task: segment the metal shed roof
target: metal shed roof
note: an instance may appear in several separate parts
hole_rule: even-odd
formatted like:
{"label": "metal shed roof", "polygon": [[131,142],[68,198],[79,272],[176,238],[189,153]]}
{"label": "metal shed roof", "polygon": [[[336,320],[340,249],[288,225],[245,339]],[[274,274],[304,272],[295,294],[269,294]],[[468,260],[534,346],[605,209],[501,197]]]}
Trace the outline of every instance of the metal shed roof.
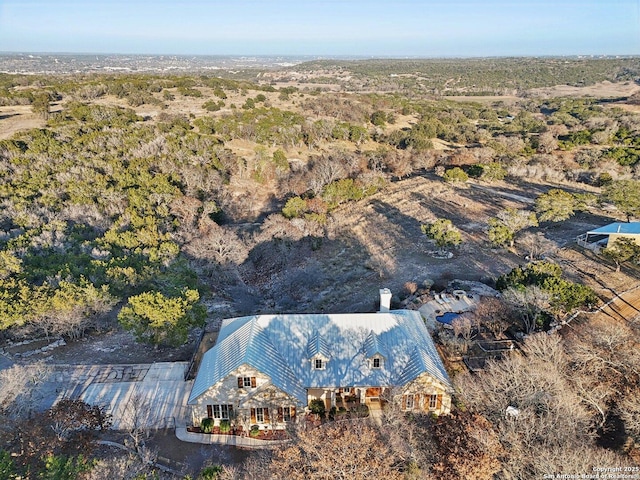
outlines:
{"label": "metal shed roof", "polygon": [[[420,314],[416,311],[399,310],[390,312],[345,314],[302,314],[262,315],[224,320],[216,345],[206,352],[199,368],[189,400],[191,404],[200,396],[243,364],[253,367],[270,377],[275,386],[306,404],[306,388],[389,386],[402,386],[426,372],[450,388],[449,378]],[[310,350],[329,354],[323,369],[314,369],[309,358]],[[372,368],[366,359],[376,351],[386,357],[380,368]]]}
{"label": "metal shed roof", "polygon": [[640,234],[640,222],[615,222],[610,224],[591,231],[587,232],[588,235],[604,235],[618,233],[633,235],[636,234]]}

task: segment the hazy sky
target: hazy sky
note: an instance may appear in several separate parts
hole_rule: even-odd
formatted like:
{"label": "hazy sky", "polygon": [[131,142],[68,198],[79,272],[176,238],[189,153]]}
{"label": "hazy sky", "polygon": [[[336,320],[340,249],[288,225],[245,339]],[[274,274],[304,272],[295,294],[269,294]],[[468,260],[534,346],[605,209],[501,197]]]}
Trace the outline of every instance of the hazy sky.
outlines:
{"label": "hazy sky", "polygon": [[185,0],[0,0],[0,52],[69,52],[238,55],[248,54],[426,56],[561,55],[584,54],[640,54],[640,0],[369,0]]}

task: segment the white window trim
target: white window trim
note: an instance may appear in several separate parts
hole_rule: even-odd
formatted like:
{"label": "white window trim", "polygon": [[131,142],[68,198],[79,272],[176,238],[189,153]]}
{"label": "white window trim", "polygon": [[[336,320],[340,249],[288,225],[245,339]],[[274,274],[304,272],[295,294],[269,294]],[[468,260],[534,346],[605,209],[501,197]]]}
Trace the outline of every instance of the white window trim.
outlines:
{"label": "white window trim", "polygon": [[[313,357],[312,360],[312,366],[313,370],[325,370],[327,362],[324,358],[320,357]],[[318,363],[320,363],[320,367],[318,367]]]}
{"label": "white window trim", "polygon": [[411,394],[410,396],[409,394],[405,396],[405,409],[408,410],[412,410],[415,408],[414,403],[414,395]]}

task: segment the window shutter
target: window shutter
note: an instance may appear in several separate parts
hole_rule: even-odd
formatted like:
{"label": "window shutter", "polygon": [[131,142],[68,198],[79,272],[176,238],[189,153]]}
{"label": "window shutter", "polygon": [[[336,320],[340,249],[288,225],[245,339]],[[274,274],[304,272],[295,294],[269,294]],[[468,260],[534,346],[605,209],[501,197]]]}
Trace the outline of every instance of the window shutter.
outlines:
{"label": "window shutter", "polygon": [[437,394],[436,409],[441,409],[442,405],[442,396],[440,393],[438,396]]}
{"label": "window shutter", "polygon": [[415,394],[414,399],[414,408],[420,410],[422,406],[420,402],[421,399],[421,395],[419,394]]}
{"label": "window shutter", "polygon": [[264,422],[267,423],[270,421],[269,418],[269,408],[265,408],[263,409],[264,415]]}
{"label": "window shutter", "polygon": [[256,388],[256,377],[251,377],[251,388]]}
{"label": "window shutter", "polygon": [[229,418],[233,418],[233,405],[228,405],[228,412]]}
{"label": "window shutter", "polygon": [[403,395],[402,398],[402,409],[405,410],[407,409],[407,395]]}
{"label": "window shutter", "polygon": [[256,422],[256,413],[255,408],[251,408],[250,413],[250,419],[252,424],[255,424]]}
{"label": "window shutter", "polygon": [[277,414],[277,421],[281,423],[282,421],[283,423],[283,409],[282,407],[278,407]]}
{"label": "window shutter", "polygon": [[290,409],[290,415],[292,420],[295,419],[296,413],[296,407],[294,406],[293,405]]}
{"label": "window shutter", "polygon": [[213,418],[212,405],[208,405],[206,406],[207,410],[207,417],[209,418]]}
{"label": "window shutter", "polygon": [[237,377],[237,380],[238,388],[243,388],[243,377]]}

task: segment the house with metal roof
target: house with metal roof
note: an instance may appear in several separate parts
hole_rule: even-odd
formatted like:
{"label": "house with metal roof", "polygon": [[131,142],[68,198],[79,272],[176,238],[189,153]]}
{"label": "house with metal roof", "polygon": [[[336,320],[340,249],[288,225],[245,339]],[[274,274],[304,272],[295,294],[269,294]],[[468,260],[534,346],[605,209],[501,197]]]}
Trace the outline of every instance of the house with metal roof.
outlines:
{"label": "house with metal roof", "polygon": [[640,244],[640,222],[615,222],[587,232],[579,236],[576,240],[579,245],[592,250],[599,252],[602,248],[606,248],[620,238],[624,238],[633,239],[636,243]]}
{"label": "house with metal roof", "polygon": [[194,425],[199,425],[202,418],[212,418],[217,422],[228,418],[243,426],[256,425],[263,429],[281,428],[306,409],[312,400],[321,400],[328,410],[334,407],[395,401],[405,410],[420,410],[444,415],[450,411],[452,387],[449,378],[431,337],[419,312],[407,310],[389,310],[390,293],[383,289],[381,312],[375,313],[257,315],[224,320],[216,344],[204,354],[188,400]]}

